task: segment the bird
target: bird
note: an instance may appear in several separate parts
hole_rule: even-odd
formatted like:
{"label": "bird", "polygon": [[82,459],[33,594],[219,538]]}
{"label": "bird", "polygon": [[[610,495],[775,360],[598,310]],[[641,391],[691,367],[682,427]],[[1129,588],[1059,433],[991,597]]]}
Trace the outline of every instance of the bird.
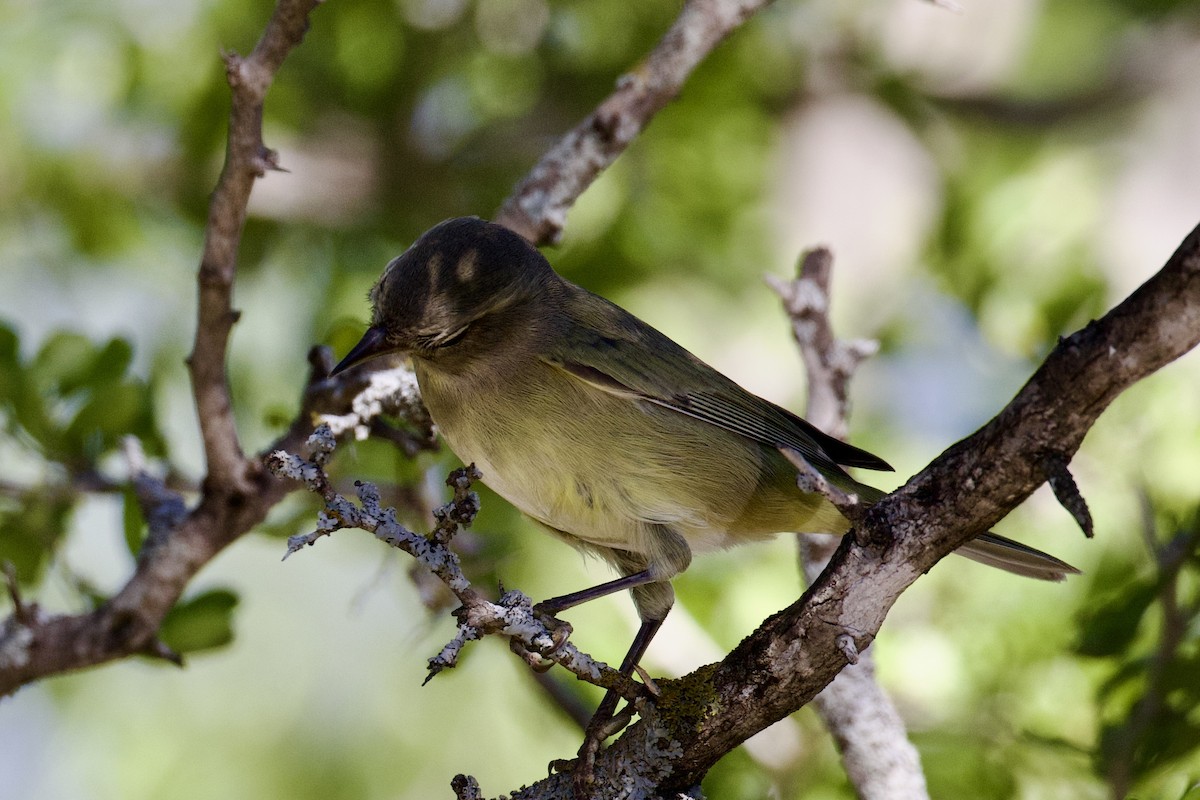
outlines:
{"label": "bird", "polygon": [[[830,484],[870,504],[885,494],[852,478],[845,467],[892,470],[882,458],[828,435],[795,414],[748,391],[633,314],[560,276],[530,242],[506,227],[474,217],[461,217],[438,223],[388,264],[370,292],[372,320],[364,335],[332,372],[337,374],[380,355],[404,353],[410,357],[423,401],[449,448],[466,463],[474,463],[491,489],[557,537],[612,564],[620,577],[537,604],[538,612],[551,616],[595,598],[628,589],[642,623],[619,669],[630,677],[675,601],[671,580],[687,568],[695,554],[770,538],[781,532],[846,533],[852,524],[823,494],[798,487],[797,454]],[[1056,582],[1079,570],[1053,556],[987,532],[957,549],[958,554],[1024,576]],[[612,716],[619,699],[609,691],[588,728],[591,735]]]}

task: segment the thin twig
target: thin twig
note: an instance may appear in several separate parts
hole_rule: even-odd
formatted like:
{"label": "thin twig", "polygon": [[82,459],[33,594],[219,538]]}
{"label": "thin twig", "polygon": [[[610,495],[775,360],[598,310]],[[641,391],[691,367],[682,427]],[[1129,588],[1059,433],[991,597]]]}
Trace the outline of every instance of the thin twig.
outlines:
{"label": "thin twig", "polygon": [[[835,640],[848,665],[814,700],[816,710],[837,744],[848,779],[862,800],[927,800],[928,794],[918,752],[908,739],[906,727],[889,694],[877,683],[871,649],[859,653],[851,636],[843,634]],[[864,341],[844,342],[835,337],[829,317],[833,257],[828,249],[818,248],[802,255],[796,280],[786,281],[768,276],[768,282],[781,297],[806,369],[809,390],[805,418],[832,435],[845,437],[848,430],[849,386],[858,365],[877,350],[877,343]],[[804,575],[810,585],[817,580],[837,548],[837,540],[829,535],[800,534],[798,538]],[[852,520],[858,519],[863,507],[846,503],[845,493],[831,493],[827,485],[815,487]],[[821,477],[808,464],[789,457],[804,475]]]}
{"label": "thin twig", "polygon": [[694,69],[727,36],[753,14],[768,4],[771,0],[688,0],[671,27],[644,61],[617,81],[616,89],[597,108],[548,151],[504,203],[494,219],[538,245],[556,243],[566,222],[566,214],[583,191],[623,152],[662,108],[675,98]]}
{"label": "thin twig", "polygon": [[227,79],[231,89],[231,108],[226,159],[209,205],[203,250],[198,275],[198,314],[193,349],[188,362],[207,464],[208,483],[243,495],[251,490],[249,473],[254,465],[243,455],[236,428],[226,367],[228,338],[239,313],[232,308],[232,291],[237,269],[237,259],[250,193],[256,179],[279,166],[276,154],[264,145],[262,135],[263,103],[276,73],[289,52],[300,43],[309,25],[309,16],[320,0],[280,0],[256,47],[247,58],[228,52],[225,57]]}
{"label": "thin twig", "polygon": [[338,530],[355,527],[372,533],[380,540],[412,556],[437,577],[454,593],[462,605],[453,613],[458,621],[457,635],[430,662],[429,678],[456,665],[463,646],[488,634],[501,634],[520,644],[522,650],[565,667],[583,681],[620,691],[628,700],[638,697],[642,689],[635,682],[577,649],[535,615],[531,598],[518,591],[506,591],[496,603],[488,600],[471,586],[461,569],[458,556],[448,545],[459,528],[469,526],[479,511],[479,498],[470,485],[482,476],[473,465],[452,471],[446,483],[454,489],[454,498],[433,513],[437,522],[431,534],[423,537],[397,522],[395,509],[381,506],[378,490],[372,483],[358,482],[359,505],[335,492],[323,468],[337,443],[329,426],[322,424],[309,439],[310,459],[279,451],[268,457],[268,468],[281,477],[301,481],[326,501],[317,530],[309,534],[290,537],[285,558]]}

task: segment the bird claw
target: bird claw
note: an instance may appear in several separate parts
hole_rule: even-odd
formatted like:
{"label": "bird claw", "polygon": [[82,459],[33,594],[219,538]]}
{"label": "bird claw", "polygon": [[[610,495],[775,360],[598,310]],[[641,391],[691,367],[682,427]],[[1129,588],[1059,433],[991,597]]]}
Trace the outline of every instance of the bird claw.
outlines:
{"label": "bird claw", "polygon": [[510,650],[524,660],[531,669],[539,673],[543,673],[547,671],[554,665],[554,661],[544,657],[540,654],[526,649],[517,639],[509,639],[509,644]]}
{"label": "bird claw", "polygon": [[547,628],[553,642],[553,648],[548,655],[552,655],[562,648],[566,643],[573,632],[573,628],[570,623],[559,619],[551,612],[545,609],[542,604],[538,604],[533,607],[534,617]]}
{"label": "bird claw", "polygon": [[[572,770],[572,779],[576,798],[592,798],[591,790],[595,780],[595,769],[597,757],[606,740],[629,725],[636,710],[635,703],[627,703],[621,711],[606,718],[602,717],[593,718],[585,732],[585,737],[575,760],[555,762],[568,767]],[[657,693],[656,685],[653,691]]]}
{"label": "bird claw", "polygon": [[535,605],[533,611],[535,617],[545,628],[551,640],[550,647],[540,651],[531,650],[514,638],[509,640],[510,650],[523,659],[532,670],[543,674],[555,664],[554,658],[568,641],[574,630],[570,624],[557,618],[553,614]]}
{"label": "bird claw", "polygon": [[590,726],[576,759],[571,762],[573,766],[572,781],[575,796],[579,798],[590,798],[595,778],[594,774],[596,758],[602,744],[603,740]]}

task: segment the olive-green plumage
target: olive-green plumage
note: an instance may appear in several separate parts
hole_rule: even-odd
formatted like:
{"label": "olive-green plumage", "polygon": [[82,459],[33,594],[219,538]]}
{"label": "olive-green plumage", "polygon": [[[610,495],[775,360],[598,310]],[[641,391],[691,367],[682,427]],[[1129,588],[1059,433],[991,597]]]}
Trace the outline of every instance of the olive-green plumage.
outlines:
{"label": "olive-green plumage", "polygon": [[[643,620],[662,621],[673,600],[669,579],[688,566],[693,553],[763,539],[782,531],[845,533],[849,522],[822,496],[797,489],[795,469],[780,452],[782,447],[798,452],[829,481],[872,502],[882,494],[853,480],[841,466],[890,469],[881,459],[821,433],[799,417],[748,392],[633,315],[558,276],[537,250],[507,228],[465,217],[438,224],[389,265],[370,295],[375,309],[371,329],[337,370],[384,352],[409,352],[427,406],[449,446],[463,461],[476,463],[488,484],[518,508],[573,543],[603,555],[626,576],[642,574],[641,584],[629,584]],[[1034,578],[1059,579],[1073,568],[1045,554],[988,534],[958,552]]]}

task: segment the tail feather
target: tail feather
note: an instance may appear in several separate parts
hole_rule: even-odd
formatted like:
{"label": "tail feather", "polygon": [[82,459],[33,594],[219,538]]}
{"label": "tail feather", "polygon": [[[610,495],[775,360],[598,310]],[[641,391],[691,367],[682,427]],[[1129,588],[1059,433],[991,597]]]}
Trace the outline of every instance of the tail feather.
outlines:
{"label": "tail feather", "polygon": [[1079,574],[1080,570],[1048,554],[1020,543],[992,533],[985,533],[968,542],[954,552],[977,562],[1023,576],[1048,581],[1063,581],[1068,574]]}
{"label": "tail feather", "polygon": [[[1013,540],[989,532],[981,535],[961,546],[953,552],[977,562],[1015,574],[1036,579],[1058,582],[1065,580],[1068,575],[1081,573],[1077,568],[1051,555]],[[876,488],[849,478],[843,481],[835,477],[825,477],[846,491],[856,493],[861,501],[869,505],[879,501],[887,494]]]}

